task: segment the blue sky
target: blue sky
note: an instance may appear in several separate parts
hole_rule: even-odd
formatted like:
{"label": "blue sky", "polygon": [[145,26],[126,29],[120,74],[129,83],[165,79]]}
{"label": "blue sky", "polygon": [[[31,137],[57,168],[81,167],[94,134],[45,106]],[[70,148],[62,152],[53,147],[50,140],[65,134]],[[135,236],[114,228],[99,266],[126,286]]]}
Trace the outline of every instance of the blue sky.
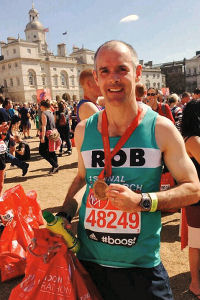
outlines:
{"label": "blue sky", "polygon": [[[35,7],[39,12],[39,18],[44,27],[49,27],[49,33],[47,33],[47,41],[51,50],[56,54],[57,44],[65,41],[68,53],[71,53],[73,45],[90,49],[95,51],[102,43],[108,40],[115,39],[123,40],[131,44],[136,50],[140,59],[146,61],[151,60],[155,63],[171,61],[186,58],[190,58],[195,55],[196,50],[200,50],[200,0],[113,0],[34,0]],[[32,8],[32,0],[0,0],[0,40],[6,41],[8,36],[12,36],[17,37],[19,32],[21,38],[25,37],[24,30],[26,25],[29,21],[28,11]],[[136,15],[139,17],[136,21],[120,23],[121,19],[130,15]],[[67,30],[68,35],[61,35]]]}

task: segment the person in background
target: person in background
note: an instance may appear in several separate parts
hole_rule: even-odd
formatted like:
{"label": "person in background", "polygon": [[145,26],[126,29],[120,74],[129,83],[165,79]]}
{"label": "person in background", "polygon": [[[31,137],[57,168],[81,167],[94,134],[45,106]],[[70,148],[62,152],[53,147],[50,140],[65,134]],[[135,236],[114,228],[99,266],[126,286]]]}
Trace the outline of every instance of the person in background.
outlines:
{"label": "person in background", "polygon": [[40,140],[39,151],[40,155],[50,163],[52,167],[50,171],[49,170],[49,175],[53,175],[54,173],[58,172],[59,167],[57,157],[55,151],[50,151],[48,133],[56,128],[55,123],[55,121],[53,113],[50,109],[51,105],[49,100],[42,100],[40,103],[40,108],[42,112],[41,119],[42,124],[41,127]]}
{"label": "person in background", "polygon": [[175,125],[180,132],[181,129],[182,113],[182,109],[179,107],[178,106],[179,98],[177,94],[174,93],[170,95],[168,100],[169,106],[171,110],[175,123]]}
{"label": "person in background", "polygon": [[23,130],[23,134],[25,139],[28,138],[30,138],[30,130],[31,126],[30,119],[30,114],[27,103],[24,103],[22,108],[21,108],[19,112],[21,120],[21,125]]}
{"label": "person in background", "polygon": [[70,133],[69,118],[68,111],[65,106],[63,101],[62,101],[58,103],[58,109],[55,113],[55,119],[56,127],[60,135],[61,141],[62,141],[61,144],[59,151],[59,156],[62,156],[63,143],[66,142],[67,148],[67,152],[66,150],[67,155],[71,155],[72,153],[72,149],[70,139]]}
{"label": "person in background", "polygon": [[196,88],[193,93],[192,99],[195,100],[196,100],[200,99],[200,89],[198,88]]}
{"label": "person in background", "polygon": [[186,92],[185,92],[182,94],[181,101],[180,105],[179,105],[182,109],[183,110],[186,104],[191,100],[191,96],[190,93]]}
{"label": "person in background", "polygon": [[8,122],[0,122],[0,199],[2,193],[4,181],[6,164],[6,157],[7,147],[5,143],[4,144],[4,140],[6,136],[9,126],[7,123]]}
{"label": "person in background", "polygon": [[149,106],[156,112],[160,115],[166,117],[172,121],[174,124],[175,122],[168,104],[164,103],[162,103],[158,102],[158,90],[150,87],[147,91],[147,95],[146,104]]}
{"label": "person in background", "polygon": [[[199,274],[200,266],[200,201],[197,203],[186,207],[186,214],[188,226],[188,235],[189,257],[189,261],[191,277],[191,282],[189,288],[192,293],[200,300],[200,272]],[[195,166],[200,180],[200,99],[196,100],[192,100],[186,104],[183,113],[181,131],[185,141],[185,145],[187,152]]]}
{"label": "person in background", "polygon": [[88,118],[92,115],[97,112],[101,109],[96,103],[98,98],[101,94],[100,90],[95,81],[93,75],[93,70],[91,69],[85,69],[85,70],[81,72],[79,81],[82,88],[83,88],[84,98],[78,103],[77,108],[77,121],[80,122],[80,121]]}
{"label": "person in background", "polygon": [[16,134],[14,137],[16,145],[17,144],[15,152],[15,156],[20,160],[22,161],[26,161],[30,160],[30,148],[28,144],[29,143],[24,142],[19,135],[20,134]]}

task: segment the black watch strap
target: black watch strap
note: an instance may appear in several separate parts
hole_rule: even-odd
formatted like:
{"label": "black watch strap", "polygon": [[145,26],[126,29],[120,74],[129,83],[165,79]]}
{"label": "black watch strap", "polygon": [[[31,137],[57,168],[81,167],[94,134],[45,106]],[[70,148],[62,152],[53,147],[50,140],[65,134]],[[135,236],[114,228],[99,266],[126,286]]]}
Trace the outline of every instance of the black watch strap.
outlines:
{"label": "black watch strap", "polygon": [[57,216],[65,218],[69,223],[71,223],[72,217],[68,214],[66,212],[60,211],[62,212],[59,212],[55,215]]}

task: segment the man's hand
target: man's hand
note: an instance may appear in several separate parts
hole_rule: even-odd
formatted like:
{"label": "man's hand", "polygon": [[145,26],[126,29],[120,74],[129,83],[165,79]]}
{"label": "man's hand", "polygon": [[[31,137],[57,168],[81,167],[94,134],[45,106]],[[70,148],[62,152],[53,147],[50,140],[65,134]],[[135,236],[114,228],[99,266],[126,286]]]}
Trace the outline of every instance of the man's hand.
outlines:
{"label": "man's hand", "polygon": [[40,142],[43,143],[45,143],[45,139],[43,138],[41,138]]}
{"label": "man's hand", "polygon": [[123,211],[128,212],[137,212],[141,211],[141,206],[140,208],[139,204],[141,200],[141,194],[136,193],[127,187],[123,185],[117,184],[110,184],[106,190],[106,197],[107,195],[109,201],[111,201],[112,205]]}

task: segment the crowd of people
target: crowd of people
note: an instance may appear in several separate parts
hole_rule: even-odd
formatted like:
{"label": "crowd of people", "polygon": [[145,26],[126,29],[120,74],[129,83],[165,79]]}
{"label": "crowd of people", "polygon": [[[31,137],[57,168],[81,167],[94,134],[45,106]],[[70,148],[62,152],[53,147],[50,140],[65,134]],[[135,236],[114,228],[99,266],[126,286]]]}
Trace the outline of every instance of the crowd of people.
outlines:
{"label": "crowd of people", "polygon": [[[78,171],[68,191],[61,210],[58,214],[70,222],[75,215],[78,205],[75,195],[86,184],[86,188],[79,212],[78,236],[82,245],[77,256],[91,276],[104,300],[154,299],[167,300],[173,299],[168,276],[160,258],[161,211],[187,207],[189,258],[191,277],[190,291],[200,299],[200,279],[199,275],[200,257],[200,166],[200,89],[195,89],[193,96],[186,92],[181,97],[174,93],[166,97],[159,91],[153,87],[146,89],[140,82],[142,68],[139,64],[137,55],[133,47],[123,41],[109,41],[100,46],[96,52],[94,62],[94,70],[86,69],[80,75],[80,81],[85,97],[78,103],[71,106],[61,99],[57,101],[42,100],[39,104],[29,105],[12,105],[12,100],[0,98],[0,124],[1,140],[0,165],[1,191],[2,189],[6,161],[21,168],[23,177],[27,173],[29,165],[26,161],[32,157],[25,141],[30,138],[31,118],[35,123],[40,141],[39,146],[39,154],[51,164],[49,175],[59,172],[58,156],[63,156],[63,147],[65,143],[67,156],[72,153],[70,135],[74,134],[78,157]],[[159,190],[162,172],[169,172],[176,182],[175,186],[167,190]]]}

